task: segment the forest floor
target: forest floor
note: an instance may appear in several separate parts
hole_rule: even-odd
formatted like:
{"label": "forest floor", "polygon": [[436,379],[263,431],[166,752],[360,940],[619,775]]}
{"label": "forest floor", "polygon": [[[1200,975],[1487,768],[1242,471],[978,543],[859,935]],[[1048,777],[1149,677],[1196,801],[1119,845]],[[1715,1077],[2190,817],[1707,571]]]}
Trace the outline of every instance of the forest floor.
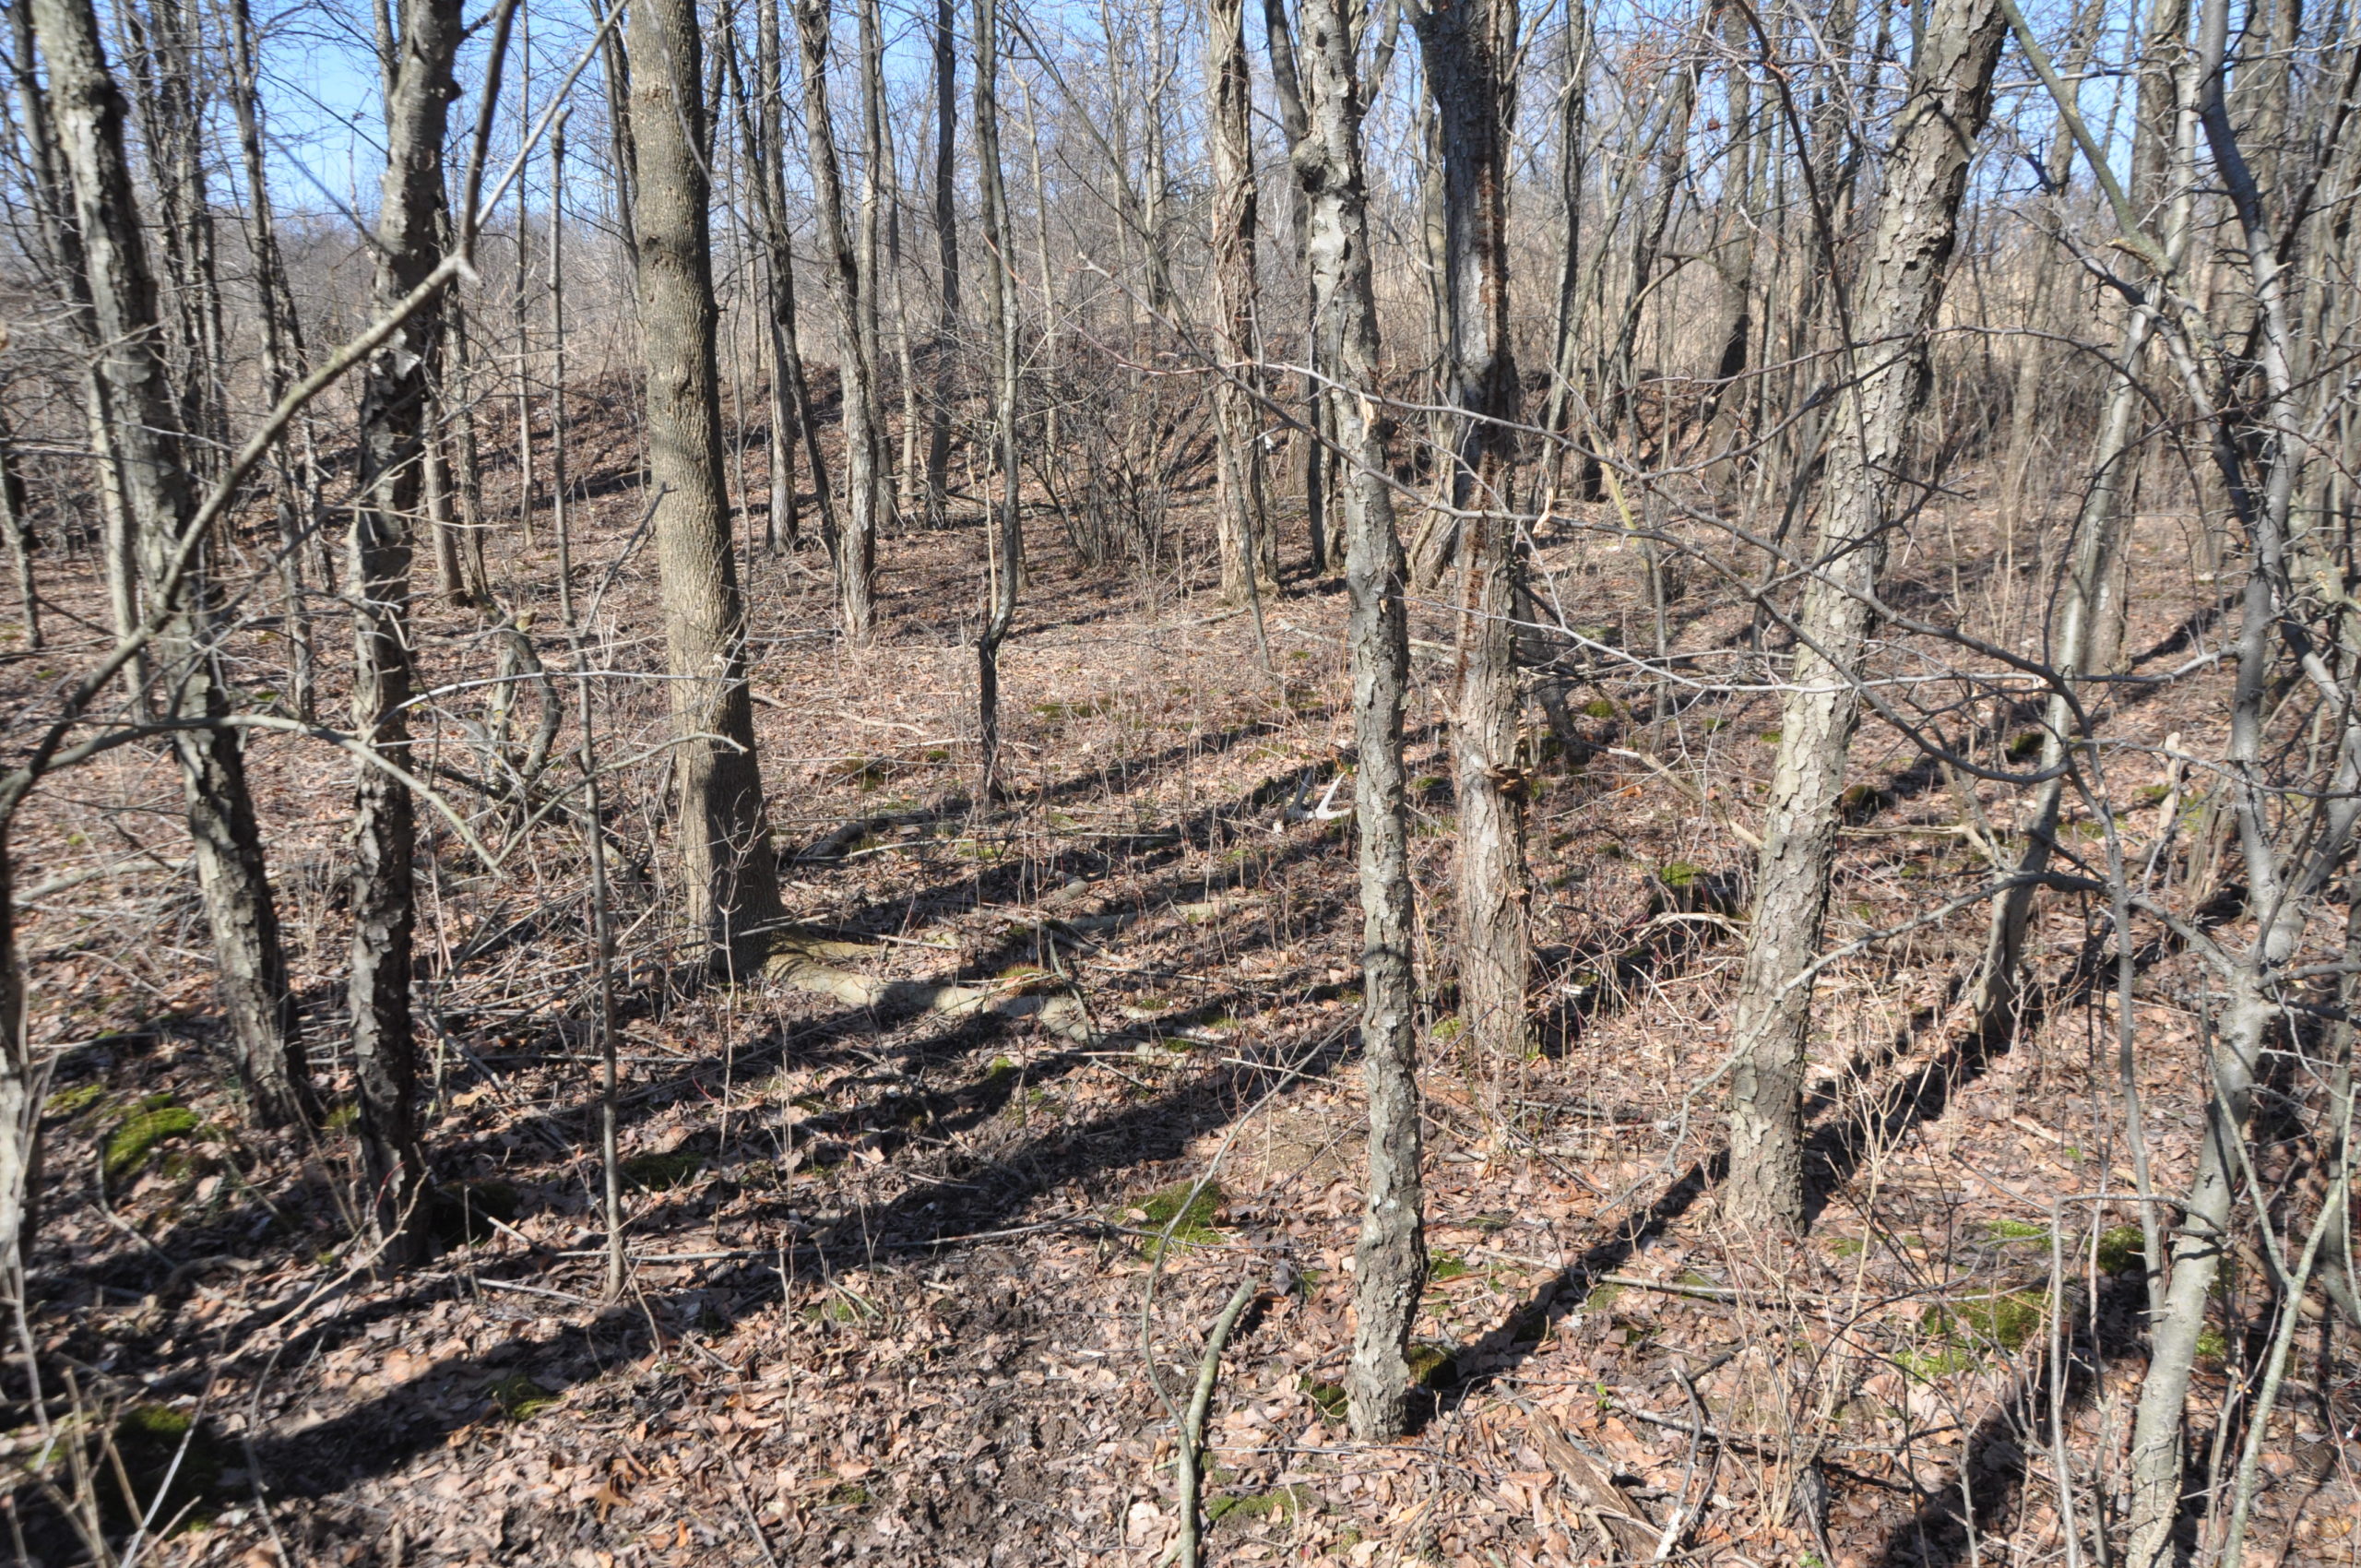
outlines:
{"label": "forest floor", "polygon": [[[1014,799],[974,806],[974,653],[981,533],[967,522],[885,539],[878,646],[839,646],[821,556],[753,559],[756,719],[801,961],[728,985],[694,974],[668,920],[662,692],[652,556],[631,544],[644,502],[623,480],[575,512],[580,587],[615,573],[596,637],[621,874],[630,1290],[600,1304],[594,1033],[580,831],[453,796],[499,863],[490,868],[429,812],[420,932],[426,1146],[451,1204],[431,1264],[381,1278],[349,1241],[355,1163],[344,1116],[305,1138],[245,1133],[218,1061],[204,928],[178,861],[177,785],[159,759],[125,749],[60,782],[24,833],[22,886],[101,870],[27,909],[36,1039],[60,1046],[30,1329],[148,1502],[180,1455],[148,1562],[197,1564],[1158,1563],[1176,1532],[1169,1398],[1185,1401],[1211,1320],[1241,1281],[1262,1289],[1228,1348],[1208,1427],[1210,1560],[1462,1565],[1629,1561],[1842,1564],[2063,1562],[2057,1450],[2082,1492],[2120,1492],[2145,1306],[2134,1207],[2080,1201],[2131,1186],[2094,911],[2053,900],[2033,952],[2046,1003],[2012,1041],[1971,1039],[1957,993],[1985,930],[1982,905],[1846,956],[1821,978],[1814,1106],[1825,1173],[1809,1241],[1770,1244],[1717,1218],[1720,1080],[1774,696],[1660,689],[1605,664],[1570,696],[1578,740],[1541,746],[1531,829],[1542,1048],[1514,1064],[1467,1060],[1446,1011],[1421,1017],[1431,1281],[1417,1327],[1427,1390],[1410,1439],[1362,1446],[1340,1420],[1359,1172],[1356,886],[1347,823],[1315,814],[1351,737],[1339,585],[1294,570],[1263,607],[1267,640],[1174,562],[1200,558],[1177,532],[1152,568],[1084,565],[1046,509],[1028,522],[1031,573],[1003,669]],[[1988,876],[1976,822],[2009,804],[1864,729],[1829,942],[1901,923]],[[337,908],[348,763],[302,737],[257,736],[255,770],[315,1058],[340,1099],[345,926]],[[2355,1363],[2312,1331],[2265,1447],[2259,1538],[2288,1564],[2358,1562]],[[1420,606],[1409,747],[1426,995],[1447,980],[1451,802],[1442,723],[1449,616]],[[2136,1058],[2160,1186],[2177,1190],[2194,1158],[2197,975],[2167,952],[2143,973]],[[463,771],[479,764],[496,644],[478,613],[421,604],[430,749]],[[1952,614],[2023,615],[1990,517],[1963,505],[1896,571]],[[1558,594],[1608,647],[1654,638],[1638,551],[1567,535],[1541,541]],[[2126,665],[2149,674],[2182,664],[2196,635],[2177,522],[2143,521]],[[2210,1410],[2257,1355],[2267,1284],[2233,1268],[2194,1401]],[[2118,732],[2197,735],[2221,720],[2213,674],[2127,695]],[[545,533],[493,547],[495,575],[561,670]],[[1673,647],[1714,653],[1745,640],[1746,604],[1700,580],[1670,598]],[[849,988],[846,976],[985,986],[1039,1004],[945,1012],[924,986]],[[43,1562],[76,1559],[51,1499],[20,1480],[15,1508]],[[236,649],[250,703],[276,702],[285,643],[250,632]],[[13,704],[73,667],[70,648],[0,668]],[[2131,754],[2126,792],[2165,783],[2162,763]],[[2226,1462],[2198,1427],[2191,1484]],[[2125,819],[2138,855],[2171,806]],[[28,1425],[6,1439],[19,1467],[43,1442]],[[121,1510],[112,1469],[88,1491]]]}

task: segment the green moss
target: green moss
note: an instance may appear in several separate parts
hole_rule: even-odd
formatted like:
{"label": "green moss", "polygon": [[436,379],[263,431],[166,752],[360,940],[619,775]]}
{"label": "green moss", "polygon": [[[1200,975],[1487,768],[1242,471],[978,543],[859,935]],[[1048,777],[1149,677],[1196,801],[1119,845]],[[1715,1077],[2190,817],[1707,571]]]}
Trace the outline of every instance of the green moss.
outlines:
{"label": "green moss", "polygon": [[2012,738],[2007,748],[2007,755],[2013,761],[2023,761],[2037,755],[2042,748],[2045,737],[2040,731],[2028,731]]}
{"label": "green moss", "polygon": [[1429,1271],[1430,1282],[1441,1283],[1465,1277],[1474,1272],[1470,1265],[1461,1257],[1451,1253],[1439,1251],[1431,1254]]}
{"label": "green moss", "polygon": [[1299,1388],[1312,1403],[1325,1420],[1334,1422],[1345,1420],[1348,1408],[1348,1396],[1346,1390],[1340,1384],[1317,1380],[1309,1373],[1303,1373],[1299,1380]]}
{"label": "green moss", "polygon": [[500,1379],[488,1385],[486,1394],[500,1408],[505,1418],[513,1421],[523,1421],[557,1403],[557,1397],[545,1390],[527,1373],[519,1372]]}
{"label": "green moss", "polygon": [[1862,1238],[1846,1236],[1833,1238],[1829,1243],[1831,1251],[1835,1256],[1845,1257],[1857,1256],[1866,1250],[1866,1243]]}
{"label": "green moss", "polygon": [[2199,1362],[2217,1365],[2226,1360],[2228,1350],[2225,1336],[2217,1330],[2208,1328],[2200,1331],[2195,1348],[2195,1356]]}
{"label": "green moss", "polygon": [[1678,891],[1693,888],[1707,875],[1703,868],[1691,862],[1674,861],[1659,869],[1656,875],[1666,887]]}
{"label": "green moss", "polygon": [[1616,717],[1617,709],[1611,700],[1601,695],[1584,705],[1579,711],[1585,717],[1600,720],[1611,719]]}
{"label": "green moss", "polygon": [[1448,1041],[1463,1032],[1465,1026],[1461,1018],[1455,1016],[1437,1021],[1431,1031],[1431,1039],[1437,1041]]}
{"label": "green moss", "polygon": [[1159,1234],[1148,1243],[1151,1253],[1167,1235],[1173,1243],[1203,1246],[1220,1240],[1214,1223],[1226,1198],[1218,1184],[1208,1181],[1200,1187],[1192,1182],[1182,1182],[1152,1194],[1137,1205],[1148,1226]]}
{"label": "green moss", "polygon": [[107,1139],[101,1157],[103,1172],[110,1182],[119,1182],[138,1169],[161,1142],[196,1133],[201,1123],[194,1111],[172,1103],[142,1108],[122,1121]]}
{"label": "green moss", "polygon": [[2142,805],[2154,805],[2162,802],[2169,797],[2172,791],[2168,786],[2159,784],[2144,787],[2138,793],[2138,800]]}
{"label": "green moss", "polygon": [[77,1116],[101,1104],[105,1099],[104,1085],[93,1082],[60,1090],[50,1096],[43,1105],[43,1114],[52,1117],[69,1118]]}
{"label": "green moss", "polygon": [[621,1172],[626,1184],[637,1189],[655,1191],[677,1188],[693,1181],[703,1168],[703,1157],[688,1150],[670,1153],[653,1153],[635,1157],[621,1163]]}
{"label": "green moss", "polygon": [[1951,1341],[1967,1341],[2009,1351],[2018,1349],[2040,1326],[2046,1314],[2046,1298],[2035,1290],[1929,1306],[1922,1317],[1922,1327]]}
{"label": "green moss", "polygon": [[[186,1525],[206,1517],[206,1503],[218,1491],[224,1453],[221,1443],[186,1412],[159,1403],[129,1407],[118,1417],[111,1436],[122,1474],[111,1464],[100,1464],[101,1495],[111,1516],[127,1526],[152,1516],[160,1526],[176,1519]],[[132,1493],[126,1497],[121,1489],[127,1475]],[[165,1491],[159,1506],[157,1493]]]}
{"label": "green moss", "polygon": [[1456,1379],[1455,1357],[1445,1348],[1427,1343],[1418,1343],[1410,1347],[1406,1357],[1413,1384],[1431,1388],[1442,1388]]}
{"label": "green moss", "polygon": [[856,1482],[846,1481],[838,1484],[827,1493],[821,1506],[829,1509],[857,1509],[869,1505],[872,1500],[869,1490]]}
{"label": "green moss", "polygon": [[1762,731],[1760,738],[1764,744],[1777,745],[1783,738],[1782,731],[1775,729]]}
{"label": "green moss", "polygon": [[836,1294],[803,1309],[801,1314],[806,1321],[815,1324],[847,1324],[864,1321],[866,1315],[861,1305],[847,1294]]}
{"label": "green moss", "polygon": [[325,1124],[328,1129],[339,1131],[350,1129],[356,1125],[359,1115],[358,1103],[347,1102],[336,1106],[331,1110],[326,1119]]}
{"label": "green moss", "polygon": [[2146,1262],[2144,1232],[2138,1224],[2125,1224],[2109,1229],[2100,1236],[2096,1249],[2096,1265],[2102,1274],[2114,1275],[2136,1267],[2144,1269]]}
{"label": "green moss", "polygon": [[1256,1521],[1284,1522],[1297,1519],[1316,1507],[1316,1500],[1308,1487],[1286,1486],[1267,1493],[1222,1495],[1212,1498],[1204,1504],[1207,1520],[1217,1525],[1233,1520],[1241,1524]]}
{"label": "green moss", "polygon": [[1987,1232],[1994,1240],[2004,1241],[2047,1241],[2050,1235],[2050,1229],[2045,1225],[2023,1221],[2004,1219],[1992,1222],[1987,1227]]}

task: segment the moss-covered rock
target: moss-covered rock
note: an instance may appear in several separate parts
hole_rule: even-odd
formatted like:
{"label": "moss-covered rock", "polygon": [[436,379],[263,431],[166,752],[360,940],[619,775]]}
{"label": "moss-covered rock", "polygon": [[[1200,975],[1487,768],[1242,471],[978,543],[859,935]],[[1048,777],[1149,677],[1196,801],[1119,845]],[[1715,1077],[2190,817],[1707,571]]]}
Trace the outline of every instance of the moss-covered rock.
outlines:
{"label": "moss-covered rock", "polygon": [[197,1133],[202,1124],[195,1111],[171,1101],[168,1097],[153,1097],[119,1122],[105,1140],[101,1155],[103,1172],[110,1184],[121,1182],[137,1170],[160,1144]]}

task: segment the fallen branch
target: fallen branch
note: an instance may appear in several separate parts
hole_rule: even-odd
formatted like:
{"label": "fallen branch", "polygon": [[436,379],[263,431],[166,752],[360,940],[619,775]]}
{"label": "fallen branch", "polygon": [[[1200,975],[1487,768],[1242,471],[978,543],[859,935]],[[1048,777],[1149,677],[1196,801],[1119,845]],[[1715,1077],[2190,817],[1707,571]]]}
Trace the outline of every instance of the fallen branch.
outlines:
{"label": "fallen branch", "polygon": [[1221,1357],[1240,1314],[1258,1290],[1252,1279],[1238,1286],[1209,1333],[1193,1395],[1180,1431],[1178,1454],[1180,1533],[1176,1548],[1178,1568],[1200,1568],[1199,1535],[1200,1444],[1212,1394],[1218,1377]]}

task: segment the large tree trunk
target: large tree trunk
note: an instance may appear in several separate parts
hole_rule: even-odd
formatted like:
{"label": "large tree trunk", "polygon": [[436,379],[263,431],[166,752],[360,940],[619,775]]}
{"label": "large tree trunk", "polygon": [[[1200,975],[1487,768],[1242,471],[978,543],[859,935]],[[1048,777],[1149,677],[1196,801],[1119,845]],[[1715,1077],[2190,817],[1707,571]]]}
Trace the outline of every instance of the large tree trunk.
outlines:
{"label": "large tree trunk", "polygon": [[794,0],[802,53],[808,161],[813,184],[823,252],[837,309],[842,420],[846,452],[847,505],[836,550],[839,609],[845,637],[856,646],[869,641],[873,625],[875,540],[883,497],[883,441],[878,418],[878,381],[863,293],[872,277],[860,266],[848,222],[840,164],[835,142],[827,79],[829,0]]}
{"label": "large tree trunk", "polygon": [[1927,390],[1926,337],[1936,319],[1975,143],[1988,113],[1990,79],[2007,28],[1998,0],[1937,0],[1927,19],[1884,174],[1880,210],[1855,300],[1857,374],[1832,418],[1839,437],[1827,460],[1821,518],[1782,723],[1757,878],[1756,903],[1737,1002],[1726,1214],[1749,1228],[1795,1229],[1805,1216],[1801,1099],[1812,988],[1805,975],[1821,941],[1843,773],[1858,711],[1853,687],[1872,621],[1863,596],[1875,591],[1902,485],[1913,418]]}
{"label": "large tree trunk", "polygon": [[[364,764],[358,772],[353,815],[352,939],[350,1002],[361,1134],[374,1214],[389,1264],[412,1262],[424,1252],[427,1170],[417,1122],[417,1066],[411,1001],[415,808],[409,787],[384,768]],[[442,334],[442,302],[421,307],[366,363],[361,394],[358,495],[352,516],[348,565],[354,612],[353,731],[387,762],[409,768],[412,669],[408,619],[414,518],[420,508]],[[383,178],[374,288],[375,308],[387,310],[421,286],[436,265],[444,200],[444,144],[447,104],[457,94],[452,67],[463,30],[459,0],[403,0],[387,117],[387,165]]]}
{"label": "large tree trunk", "polygon": [[679,848],[690,920],[706,933],[715,954],[746,972],[755,964],[765,932],[780,919],[777,875],[756,756],[747,682],[744,615],[732,549],[723,466],[706,165],[700,154],[706,123],[701,75],[702,43],[694,0],[641,0],[631,12],[638,205],[635,217],[651,484],[658,494],[655,527],[665,616],[681,803]]}
{"label": "large tree trunk", "polygon": [[[33,19],[50,71],[50,110],[72,181],[93,320],[102,350],[98,381],[115,484],[138,539],[140,562],[151,588],[160,592],[195,522],[196,501],[171,376],[160,350],[162,323],[124,142],[124,103],[105,64],[96,18],[87,0],[41,0]],[[219,723],[230,712],[222,671],[209,632],[210,595],[201,571],[192,574],[155,644],[163,687],[157,705],[160,717],[205,725],[174,732],[188,823],[218,964],[217,981],[239,1067],[257,1122],[270,1125],[301,1115],[303,1064],[273,899],[235,731]]]}
{"label": "large tree trunk", "polygon": [[1256,263],[1258,198],[1252,164],[1252,77],[1244,34],[1242,0],[1212,0],[1207,15],[1205,73],[1208,105],[1207,138],[1213,178],[1211,238],[1214,339],[1218,359],[1212,387],[1220,462],[1216,535],[1223,597],[1240,603],[1260,593],[1260,581],[1275,579],[1264,517],[1264,466],[1257,434],[1261,420],[1255,360],[1258,354]]}
{"label": "large tree trunk", "polygon": [[1416,21],[1434,102],[1442,156],[1445,402],[1460,412],[1447,493],[1459,532],[1460,606],[1453,731],[1459,825],[1456,868],[1461,1014],[1469,1041],[1495,1066],[1522,1060],[1526,1038],[1525,1000],[1531,960],[1524,844],[1524,786],[1517,755],[1518,693],[1513,660],[1515,525],[1505,514],[1520,392],[1509,328],[1506,109],[1510,86],[1505,74],[1518,31],[1516,0],[1454,0],[1423,12]]}
{"label": "large tree trunk", "polygon": [[1323,359],[1336,377],[1327,394],[1340,453],[1349,610],[1348,638],[1358,753],[1355,802],[1364,946],[1361,1040],[1370,1116],[1366,1206],[1356,1252],[1354,1344],[1347,1379],[1351,1425],[1364,1441],[1397,1437],[1407,1425],[1409,1380],[1406,1350],[1428,1269],[1423,1233],[1418,1097],[1415,1071],[1412,886],[1408,872],[1402,759],[1402,719],[1407,669],[1405,557],[1395,527],[1383,438],[1366,397],[1379,386],[1377,319],[1367,217],[1355,40],[1343,0],[1303,0],[1299,18],[1307,126],[1291,157],[1308,203],[1307,256]]}

